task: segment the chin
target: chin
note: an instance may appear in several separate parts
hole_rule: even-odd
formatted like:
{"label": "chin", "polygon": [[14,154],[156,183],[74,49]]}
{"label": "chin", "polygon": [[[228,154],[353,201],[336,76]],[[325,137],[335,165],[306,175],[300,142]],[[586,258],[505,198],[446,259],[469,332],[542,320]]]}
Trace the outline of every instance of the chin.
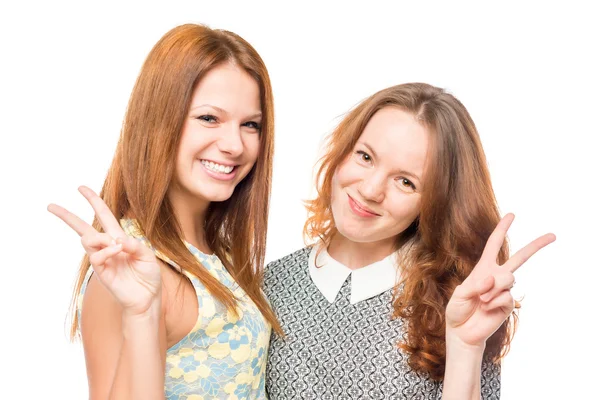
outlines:
{"label": "chin", "polygon": [[233,194],[233,190],[222,188],[218,188],[215,190],[206,190],[209,189],[205,186],[202,188],[198,188],[194,192],[195,196],[206,201],[211,202],[222,202],[228,200]]}
{"label": "chin", "polygon": [[231,193],[221,194],[215,194],[214,196],[208,197],[208,200],[211,202],[223,202],[228,200],[232,197],[233,193],[232,191]]}
{"label": "chin", "polygon": [[372,236],[362,230],[355,227],[348,229],[345,227],[338,227],[337,229],[340,235],[341,235],[347,239],[352,242],[359,243],[366,243],[374,241]]}

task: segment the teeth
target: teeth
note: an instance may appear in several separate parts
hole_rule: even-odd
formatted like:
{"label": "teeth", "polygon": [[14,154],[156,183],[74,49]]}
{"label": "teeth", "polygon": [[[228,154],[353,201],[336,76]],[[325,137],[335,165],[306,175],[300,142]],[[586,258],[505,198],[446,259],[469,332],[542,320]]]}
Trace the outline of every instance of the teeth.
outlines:
{"label": "teeth", "polygon": [[231,172],[234,168],[233,166],[226,166],[214,163],[214,162],[207,161],[202,159],[201,163],[206,167],[211,170],[215,172],[227,174]]}

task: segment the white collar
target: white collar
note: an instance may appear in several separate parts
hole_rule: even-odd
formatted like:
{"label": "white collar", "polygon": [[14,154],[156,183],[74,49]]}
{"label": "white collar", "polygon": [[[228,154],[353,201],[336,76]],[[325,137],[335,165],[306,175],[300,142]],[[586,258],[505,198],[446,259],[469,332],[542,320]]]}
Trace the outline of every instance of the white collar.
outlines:
{"label": "white collar", "polygon": [[[309,273],[315,285],[329,302],[333,303],[344,282],[352,274],[350,303],[354,304],[360,301],[365,300],[380,294],[390,289],[395,286],[398,274],[397,262],[397,258],[394,253],[381,260],[367,266],[354,270],[352,270],[334,259],[329,255],[326,248],[322,248],[318,245],[314,245],[309,256]],[[320,266],[318,269],[316,265]]]}

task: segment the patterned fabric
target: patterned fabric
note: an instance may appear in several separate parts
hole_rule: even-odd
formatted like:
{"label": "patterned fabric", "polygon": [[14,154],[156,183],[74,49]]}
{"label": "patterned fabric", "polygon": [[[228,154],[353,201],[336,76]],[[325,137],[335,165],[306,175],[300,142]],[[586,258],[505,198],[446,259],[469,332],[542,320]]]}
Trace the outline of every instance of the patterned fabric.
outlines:
{"label": "patterned fabric", "polygon": [[[406,337],[402,319],[391,319],[393,289],[355,304],[350,303],[350,277],[346,280],[334,302],[330,304],[311,280],[308,267],[310,248],[305,248],[267,265],[265,279],[265,291],[286,335],[285,339],[272,334],[267,365],[266,388],[269,398],[273,400],[284,399],[441,399],[442,386],[425,375],[414,372],[408,365],[406,356],[397,346],[399,340]],[[500,368],[498,364],[484,363],[482,371],[482,400],[500,399]]]}
{"label": "patterned fabric", "polygon": [[[223,284],[231,290],[238,300],[238,316],[228,311],[221,303],[217,302],[197,278],[191,274],[184,271],[185,275],[189,278],[196,292],[199,306],[198,318],[196,324],[189,334],[167,351],[165,385],[165,395],[168,400],[189,400],[226,399],[230,400],[253,399],[265,399],[265,378],[266,355],[271,328],[254,303],[238,285],[223,265],[217,256],[204,254],[186,241],[187,248],[205,268]],[[127,234],[140,240],[154,251],[157,257],[175,267],[174,263],[163,254],[154,249],[139,229],[135,220],[124,220],[120,223]]]}

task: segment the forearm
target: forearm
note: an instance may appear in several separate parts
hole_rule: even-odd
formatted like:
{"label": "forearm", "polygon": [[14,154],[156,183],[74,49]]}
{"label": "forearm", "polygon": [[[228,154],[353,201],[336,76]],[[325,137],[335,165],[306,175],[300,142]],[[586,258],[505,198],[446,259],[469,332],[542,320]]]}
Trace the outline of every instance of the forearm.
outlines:
{"label": "forearm", "polygon": [[481,373],[483,354],[485,346],[476,347],[463,344],[452,338],[447,336],[446,351],[446,361],[443,388],[442,400],[481,400]]}
{"label": "forearm", "polygon": [[[160,342],[159,327],[160,313],[154,309],[146,315],[130,317],[123,316],[122,328],[123,332],[123,341],[121,349],[121,353],[117,367],[110,397],[111,400],[130,400],[145,399],[152,400],[157,399],[164,400],[164,358],[160,350]],[[156,308],[160,311],[160,305]]]}

